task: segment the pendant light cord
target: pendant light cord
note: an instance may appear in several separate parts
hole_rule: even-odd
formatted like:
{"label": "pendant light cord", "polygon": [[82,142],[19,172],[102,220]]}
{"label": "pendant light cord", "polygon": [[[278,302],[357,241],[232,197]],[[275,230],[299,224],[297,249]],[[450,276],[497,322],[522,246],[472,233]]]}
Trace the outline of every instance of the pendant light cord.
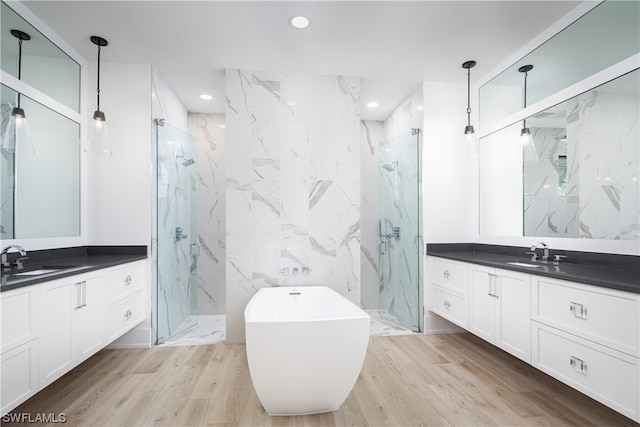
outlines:
{"label": "pendant light cord", "polygon": [[[524,76],[524,102],[523,109],[526,109],[527,105],[527,81],[528,73],[529,72],[525,71]],[[526,116],[523,120],[523,128],[526,128]]]}
{"label": "pendant light cord", "polygon": [[[23,40],[20,36],[19,41],[19,48],[18,69],[18,80],[21,80],[21,68],[22,48],[22,44]],[[20,108],[21,94],[18,90],[17,101],[17,108]]]}
{"label": "pendant light cord", "polygon": [[471,125],[470,120],[470,115],[471,111],[470,106],[470,68],[467,68],[468,74],[468,104],[467,111],[468,119],[468,123],[469,127]]}
{"label": "pendant light cord", "polygon": [[101,51],[101,47],[98,43],[98,49],[97,70],[97,110],[100,111],[100,72],[101,64],[100,66]]}

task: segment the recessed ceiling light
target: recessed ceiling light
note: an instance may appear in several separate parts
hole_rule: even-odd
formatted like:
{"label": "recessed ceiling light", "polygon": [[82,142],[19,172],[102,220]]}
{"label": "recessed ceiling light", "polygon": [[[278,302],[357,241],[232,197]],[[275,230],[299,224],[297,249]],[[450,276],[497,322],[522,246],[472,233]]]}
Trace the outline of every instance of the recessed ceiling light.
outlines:
{"label": "recessed ceiling light", "polygon": [[285,103],[289,106],[295,106],[297,105],[297,101],[288,101]]}
{"label": "recessed ceiling light", "polygon": [[212,98],[212,96],[208,94],[201,94],[200,97],[201,99],[206,100],[211,100]]}
{"label": "recessed ceiling light", "polygon": [[378,107],[378,103],[376,102],[370,102],[365,105],[369,108],[374,108]]}
{"label": "recessed ceiling light", "polygon": [[294,16],[289,19],[289,24],[295,28],[298,29],[303,29],[307,28],[310,24],[310,20],[307,17],[299,15],[300,16]]}
{"label": "recessed ceiling light", "polygon": [[226,128],[226,125],[224,124],[219,124],[218,127],[222,129]]}

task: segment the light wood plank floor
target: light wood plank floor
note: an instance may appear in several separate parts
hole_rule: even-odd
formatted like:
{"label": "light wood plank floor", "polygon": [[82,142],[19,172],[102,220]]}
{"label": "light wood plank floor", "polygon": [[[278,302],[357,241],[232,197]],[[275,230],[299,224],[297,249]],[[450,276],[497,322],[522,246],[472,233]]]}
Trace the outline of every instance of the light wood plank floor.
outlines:
{"label": "light wood plank floor", "polygon": [[309,416],[270,417],[263,410],[252,387],[247,365],[244,345],[237,344],[122,350],[104,349],[12,412],[33,414],[66,413],[68,426],[206,426],[471,426],[475,425],[500,426],[526,425],[531,426],[565,425],[572,426],[617,426],[637,424],[468,333],[462,334],[390,336],[372,337],[363,369],[351,395],[337,412]]}

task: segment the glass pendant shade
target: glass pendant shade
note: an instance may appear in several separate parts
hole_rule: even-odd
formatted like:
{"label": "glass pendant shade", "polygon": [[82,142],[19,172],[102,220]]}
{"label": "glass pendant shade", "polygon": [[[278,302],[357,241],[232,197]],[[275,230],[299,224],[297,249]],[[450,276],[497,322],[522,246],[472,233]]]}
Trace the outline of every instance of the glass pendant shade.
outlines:
{"label": "glass pendant shade", "polygon": [[96,110],[89,125],[87,142],[85,147],[85,151],[90,152],[95,151],[110,155],[112,155],[108,137],[108,128],[105,115],[102,111]]}
{"label": "glass pendant shade", "polygon": [[523,149],[523,162],[528,163],[537,162],[539,159],[533,138],[530,132],[530,128],[524,127],[521,131],[520,135],[520,139]]}
{"label": "glass pendant shade", "polygon": [[35,153],[35,148],[33,142],[24,110],[18,107],[12,109],[7,126],[3,135],[2,136],[2,149],[9,152],[24,151],[28,153]]}

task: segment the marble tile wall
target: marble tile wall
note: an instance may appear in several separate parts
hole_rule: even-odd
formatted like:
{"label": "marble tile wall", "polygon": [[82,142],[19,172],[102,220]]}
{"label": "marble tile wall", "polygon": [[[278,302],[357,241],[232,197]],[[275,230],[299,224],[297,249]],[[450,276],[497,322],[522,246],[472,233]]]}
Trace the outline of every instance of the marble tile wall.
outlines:
{"label": "marble tile wall", "polygon": [[384,123],[380,121],[361,121],[361,182],[366,184],[361,187],[361,264],[361,307],[365,309],[379,309],[379,293],[378,272],[379,256],[378,247],[379,187],[380,175],[379,146],[384,140]]}
{"label": "marble tile wall", "polygon": [[190,113],[188,120],[189,132],[196,138],[198,145],[198,185],[199,189],[198,216],[199,243],[201,251],[198,261],[198,310],[200,315],[226,315],[226,287],[225,278],[226,256],[226,243],[225,172],[226,168],[225,159],[225,117],[221,114],[204,114]]}
{"label": "marble tile wall", "polygon": [[[244,342],[244,308],[253,294],[263,286],[327,284],[357,305],[361,301],[360,279],[360,126],[359,97],[360,79],[355,77],[300,74],[229,69],[226,73],[227,108],[226,113],[226,265],[227,337],[230,342]],[[312,269],[306,275],[302,268]]]}

